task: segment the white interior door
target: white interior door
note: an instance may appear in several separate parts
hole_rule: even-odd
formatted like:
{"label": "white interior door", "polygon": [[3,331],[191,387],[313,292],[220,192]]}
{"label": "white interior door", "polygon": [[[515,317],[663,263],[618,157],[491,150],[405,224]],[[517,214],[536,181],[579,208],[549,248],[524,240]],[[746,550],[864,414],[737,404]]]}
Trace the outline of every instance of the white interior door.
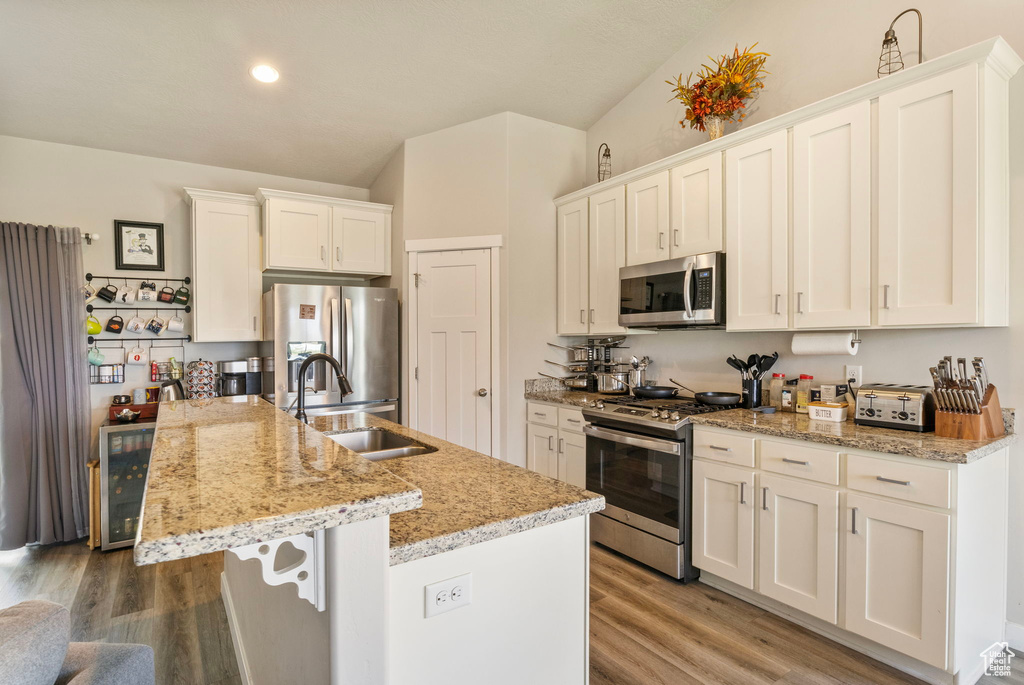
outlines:
{"label": "white interior door", "polygon": [[413,289],[416,302],[416,358],[414,362],[418,377],[414,381],[416,397],[416,429],[485,454],[491,455],[491,262],[490,249],[421,253],[417,255],[418,286]]}

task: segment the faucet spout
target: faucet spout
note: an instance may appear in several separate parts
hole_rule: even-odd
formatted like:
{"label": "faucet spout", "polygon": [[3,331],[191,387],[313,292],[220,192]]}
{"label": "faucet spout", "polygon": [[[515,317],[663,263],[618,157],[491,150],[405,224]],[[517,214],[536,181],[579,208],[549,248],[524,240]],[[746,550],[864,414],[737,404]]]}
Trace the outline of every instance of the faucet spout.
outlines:
{"label": "faucet spout", "polygon": [[353,390],[350,383],[345,374],[339,361],[332,356],[324,353],[316,353],[305,358],[299,368],[298,375],[300,382],[300,388],[297,399],[296,419],[308,424],[308,418],[305,411],[305,387],[300,381],[305,378],[305,373],[310,364],[317,361],[326,361],[334,370],[338,381],[340,392],[342,397],[352,394]]}

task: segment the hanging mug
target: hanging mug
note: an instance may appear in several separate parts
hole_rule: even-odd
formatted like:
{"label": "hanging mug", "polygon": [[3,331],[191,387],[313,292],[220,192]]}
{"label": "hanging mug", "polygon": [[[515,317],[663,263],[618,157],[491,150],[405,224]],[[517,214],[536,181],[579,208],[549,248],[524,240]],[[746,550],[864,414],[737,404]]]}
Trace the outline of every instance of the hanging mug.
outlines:
{"label": "hanging mug", "polygon": [[129,320],[125,326],[125,329],[134,333],[140,334],[144,331],[146,322],[142,317],[136,315]]}
{"label": "hanging mug", "polygon": [[146,329],[156,335],[160,335],[163,331],[166,324],[164,320],[158,316],[153,316],[145,326]]}
{"label": "hanging mug", "polygon": [[155,283],[151,282],[142,281],[137,294],[137,298],[139,302],[153,302],[157,300],[156,286]]}
{"label": "hanging mug", "polygon": [[116,299],[117,303],[126,305],[133,304],[136,298],[136,294],[134,288],[126,284],[118,289]]}
{"label": "hanging mug", "polygon": [[118,334],[122,333],[124,326],[124,321],[120,316],[116,315],[109,318],[105,328],[107,332]]}
{"label": "hanging mug", "polygon": [[96,300],[98,296],[96,288],[92,286],[91,282],[87,280],[87,283],[81,288],[86,304],[90,303]]}
{"label": "hanging mug", "polygon": [[184,327],[183,319],[179,316],[176,315],[169,319],[166,325],[166,330],[173,332],[179,332],[183,331]]}
{"label": "hanging mug", "polygon": [[175,292],[170,286],[166,286],[161,289],[158,295],[158,301],[165,303],[169,303],[173,302],[175,296]]}
{"label": "hanging mug", "polygon": [[94,345],[88,352],[88,360],[91,365],[98,366],[102,365],[104,361],[104,356],[98,347]]}
{"label": "hanging mug", "polygon": [[127,361],[126,363],[130,365],[146,365],[148,362],[148,353],[141,347],[133,347],[128,353]]}
{"label": "hanging mug", "polygon": [[174,303],[181,305],[187,305],[190,299],[190,292],[188,286],[183,285],[175,292],[174,299]]}
{"label": "hanging mug", "polygon": [[85,323],[85,331],[90,335],[96,335],[102,332],[103,328],[102,325],[96,317],[90,314]]}
{"label": "hanging mug", "polygon": [[113,285],[108,283],[102,287],[97,292],[97,296],[106,302],[110,303],[114,301],[118,293],[118,289]]}

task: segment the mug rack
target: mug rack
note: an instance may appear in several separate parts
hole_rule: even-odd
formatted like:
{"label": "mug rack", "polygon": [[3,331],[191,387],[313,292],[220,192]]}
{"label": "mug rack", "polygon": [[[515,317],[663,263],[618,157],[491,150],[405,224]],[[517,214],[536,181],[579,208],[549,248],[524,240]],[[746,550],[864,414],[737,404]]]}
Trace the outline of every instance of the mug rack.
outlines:
{"label": "mug rack", "polygon": [[91,345],[95,343],[108,342],[114,342],[119,343],[122,348],[127,343],[132,343],[132,347],[136,343],[148,342],[152,348],[152,342],[177,341],[192,342],[191,334],[181,337],[157,337],[137,338],[133,337],[127,338],[121,337],[115,338],[111,337],[105,338],[101,338],[89,335],[87,344]]}
{"label": "mug rack", "polygon": [[95,275],[91,273],[85,273],[86,280],[90,282],[94,279],[104,279],[108,281],[113,280],[123,281],[127,284],[128,280],[137,281],[146,281],[167,282],[172,281],[177,282],[181,282],[187,285],[191,283],[191,279],[187,276],[183,278],[152,277],[148,276],[131,276],[127,277],[123,275],[108,276],[102,275]]}
{"label": "mug rack", "polygon": [[186,313],[191,313],[191,306],[187,305],[183,307],[139,307],[132,305],[125,305],[117,307],[96,307],[90,304],[86,306],[87,312],[100,311],[113,311],[117,312],[120,310],[143,311],[183,311]]}

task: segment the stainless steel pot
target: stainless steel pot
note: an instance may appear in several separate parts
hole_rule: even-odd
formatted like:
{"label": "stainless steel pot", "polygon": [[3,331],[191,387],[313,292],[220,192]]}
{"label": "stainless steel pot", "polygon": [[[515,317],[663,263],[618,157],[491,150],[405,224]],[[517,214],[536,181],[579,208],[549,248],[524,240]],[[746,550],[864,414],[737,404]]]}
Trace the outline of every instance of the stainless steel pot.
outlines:
{"label": "stainless steel pot", "polygon": [[587,386],[587,379],[585,376],[581,377],[563,378],[539,372],[538,372],[540,376],[560,381],[565,387],[572,389],[578,389],[585,390]]}
{"label": "stainless steel pot", "polygon": [[602,373],[597,374],[597,388],[599,393],[606,394],[628,394],[630,390],[629,381],[629,371],[616,372]]}
{"label": "stainless steel pot", "polygon": [[588,359],[588,348],[585,346],[565,346],[548,342],[549,346],[568,351],[573,361],[580,362],[586,362]]}
{"label": "stainless steel pot", "polygon": [[242,395],[246,395],[246,377],[245,373],[221,373],[219,380],[219,395],[223,397]]}
{"label": "stainless steel pot", "polygon": [[580,373],[587,370],[587,363],[576,363],[564,364],[548,360],[544,360],[548,363],[557,366],[574,373]]}

